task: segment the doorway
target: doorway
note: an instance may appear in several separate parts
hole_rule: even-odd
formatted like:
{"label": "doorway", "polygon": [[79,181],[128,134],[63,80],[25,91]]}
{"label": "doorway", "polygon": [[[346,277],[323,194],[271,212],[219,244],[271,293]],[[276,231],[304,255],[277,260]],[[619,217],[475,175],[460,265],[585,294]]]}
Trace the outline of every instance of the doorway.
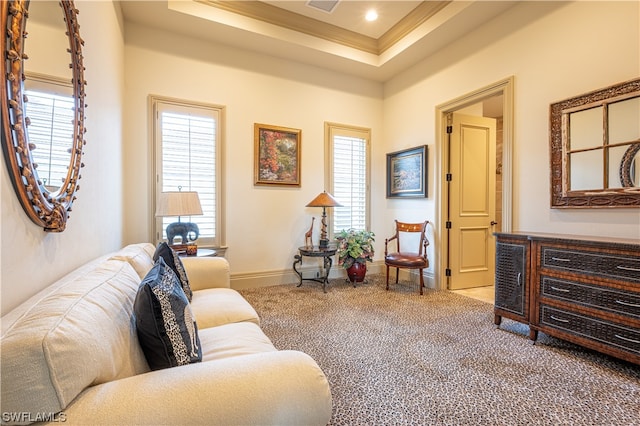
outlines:
{"label": "doorway", "polygon": [[[436,218],[440,237],[437,244],[437,258],[436,287],[440,289],[449,289],[470,288],[492,284],[495,272],[494,259],[486,258],[494,254],[485,253],[481,256],[470,256],[472,263],[487,263],[482,267],[465,265],[465,261],[460,262],[464,241],[463,234],[470,236],[470,241],[489,247],[495,247],[493,231],[507,232],[511,230],[512,213],[511,209],[512,191],[513,96],[513,76],[458,98],[436,107],[436,129],[438,144],[436,144],[436,167],[441,183],[436,189],[436,198],[440,207]],[[454,224],[451,218],[460,216],[459,200],[452,200],[449,176],[452,163],[460,164],[460,149],[450,149],[450,132],[454,113],[459,114],[482,116],[486,115],[501,116],[501,154],[497,155],[494,168],[498,178],[500,191],[496,191],[498,201],[494,217],[487,217],[490,227],[476,224],[464,229],[472,231],[465,234],[460,232],[460,222]],[[473,269],[484,269],[488,270],[482,279],[468,278],[473,276]],[[456,269],[456,274],[452,269],[453,265]]]}
{"label": "doorway", "polygon": [[[446,189],[448,202],[447,215],[445,219],[447,232],[444,237],[448,245],[448,259],[446,272],[449,290],[456,290],[493,285],[495,273],[495,244],[493,233],[498,222],[496,215],[496,125],[497,119],[483,116],[483,103],[473,106],[480,111],[474,115],[467,115],[456,111],[447,115],[447,147],[449,154]],[[468,107],[464,112],[470,112]]]}

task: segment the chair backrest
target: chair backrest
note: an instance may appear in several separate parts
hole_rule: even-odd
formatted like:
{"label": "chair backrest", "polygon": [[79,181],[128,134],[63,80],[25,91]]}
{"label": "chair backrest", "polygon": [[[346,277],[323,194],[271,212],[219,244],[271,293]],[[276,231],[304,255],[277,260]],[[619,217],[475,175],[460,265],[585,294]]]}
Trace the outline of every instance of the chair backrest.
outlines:
{"label": "chair backrest", "polygon": [[417,251],[420,256],[426,255],[426,246],[430,245],[426,235],[426,228],[429,222],[428,220],[420,223],[409,223],[396,221],[395,219],[396,227],[395,237],[397,245],[397,251],[401,251],[402,244],[401,243],[401,235],[406,234],[419,234],[419,238],[411,238],[412,244],[416,239],[418,242],[418,249]]}

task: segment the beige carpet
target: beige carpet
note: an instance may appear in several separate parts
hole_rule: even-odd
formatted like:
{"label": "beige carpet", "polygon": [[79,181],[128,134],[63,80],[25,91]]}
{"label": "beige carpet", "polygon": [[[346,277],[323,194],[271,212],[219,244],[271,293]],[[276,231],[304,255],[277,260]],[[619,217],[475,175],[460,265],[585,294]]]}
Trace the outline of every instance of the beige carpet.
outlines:
{"label": "beige carpet", "polygon": [[356,289],[343,280],[332,280],[325,295],[320,284],[305,281],[302,287],[286,285],[240,291],[256,309],[261,318],[263,329],[278,349],[294,349],[306,352],[316,360],[327,376],[331,386],[334,405],[331,425],[640,425],[640,367],[543,335],[532,345],[528,338],[528,327],[506,319],[500,329],[493,328],[493,305],[448,292],[428,290],[420,297],[416,284],[402,283],[388,292],[384,290],[383,277],[371,275],[366,284],[359,284]]}

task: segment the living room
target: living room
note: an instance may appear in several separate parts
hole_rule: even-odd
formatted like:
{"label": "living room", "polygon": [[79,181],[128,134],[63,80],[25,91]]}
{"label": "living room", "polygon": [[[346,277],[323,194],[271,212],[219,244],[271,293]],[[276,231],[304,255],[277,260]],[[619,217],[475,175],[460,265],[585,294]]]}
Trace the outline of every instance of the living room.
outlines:
{"label": "living room", "polygon": [[[377,235],[373,270],[383,271],[384,238],[392,235],[395,218],[409,222],[432,221],[429,270],[424,274],[429,288],[446,289],[440,254],[442,221],[440,199],[442,150],[437,107],[507,79],[513,82],[513,115],[510,230],[640,239],[640,216],[637,208],[591,209],[550,209],[549,104],[640,76],[640,4],[635,1],[519,2],[476,28],[464,32],[447,46],[387,78],[368,78],[249,50],[185,35],[178,28],[172,31],[129,20],[117,1],[77,1],[86,71],[86,129],[81,185],[64,233],[46,233],[24,214],[4,164],[1,185],[1,310],[2,316],[54,281],[88,261],[132,243],[154,242],[153,167],[149,95],[219,105],[225,107],[223,166],[223,244],[231,270],[231,286],[238,289],[296,282],[290,267],[313,217],[319,218],[320,210],[305,207],[324,187],[325,122],[341,123],[371,129],[371,229]],[[263,123],[301,129],[301,186],[291,188],[254,186],[254,123]],[[387,199],[386,153],[427,144],[427,197],[420,199]]]}
{"label": "living room", "polygon": [[[393,233],[393,219],[437,221],[439,207],[434,196],[441,182],[437,170],[436,106],[504,79],[514,76],[513,193],[511,230],[638,238],[640,233],[637,209],[549,209],[549,105],[556,101],[638,77],[637,2],[525,2],[510,9],[412,67],[383,83],[190,38],[124,21],[118,3],[80,2],[78,6],[83,39],[87,86],[86,143],[81,186],[67,229],[59,234],[44,233],[23,214],[4,170],[2,185],[2,312],[8,311],[58,277],[93,258],[133,242],[150,241],[154,209],[151,203],[151,150],[149,138],[148,97],[153,94],[226,106],[224,169],[224,240],[232,270],[232,281],[279,280],[291,271],[291,263],[313,216],[319,217],[320,212],[304,206],[323,190],[324,165],[315,159],[324,157],[324,122],[335,122],[371,128],[371,229],[377,234],[375,262],[381,259],[383,239]],[[253,123],[265,123],[302,129],[301,188],[278,189],[253,186]],[[385,198],[385,154],[423,144],[429,146],[427,198],[394,200]],[[428,276],[440,275],[433,258],[438,236],[429,253],[432,261]],[[27,270],[30,278],[26,283],[23,277]]]}

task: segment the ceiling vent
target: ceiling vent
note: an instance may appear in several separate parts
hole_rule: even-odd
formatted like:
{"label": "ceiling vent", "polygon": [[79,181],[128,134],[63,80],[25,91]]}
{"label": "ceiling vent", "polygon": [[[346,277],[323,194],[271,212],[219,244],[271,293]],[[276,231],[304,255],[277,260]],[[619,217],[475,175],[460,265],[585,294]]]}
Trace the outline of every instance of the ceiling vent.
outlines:
{"label": "ceiling vent", "polygon": [[322,11],[328,13],[332,13],[335,8],[340,0],[309,0],[307,3],[308,6]]}

